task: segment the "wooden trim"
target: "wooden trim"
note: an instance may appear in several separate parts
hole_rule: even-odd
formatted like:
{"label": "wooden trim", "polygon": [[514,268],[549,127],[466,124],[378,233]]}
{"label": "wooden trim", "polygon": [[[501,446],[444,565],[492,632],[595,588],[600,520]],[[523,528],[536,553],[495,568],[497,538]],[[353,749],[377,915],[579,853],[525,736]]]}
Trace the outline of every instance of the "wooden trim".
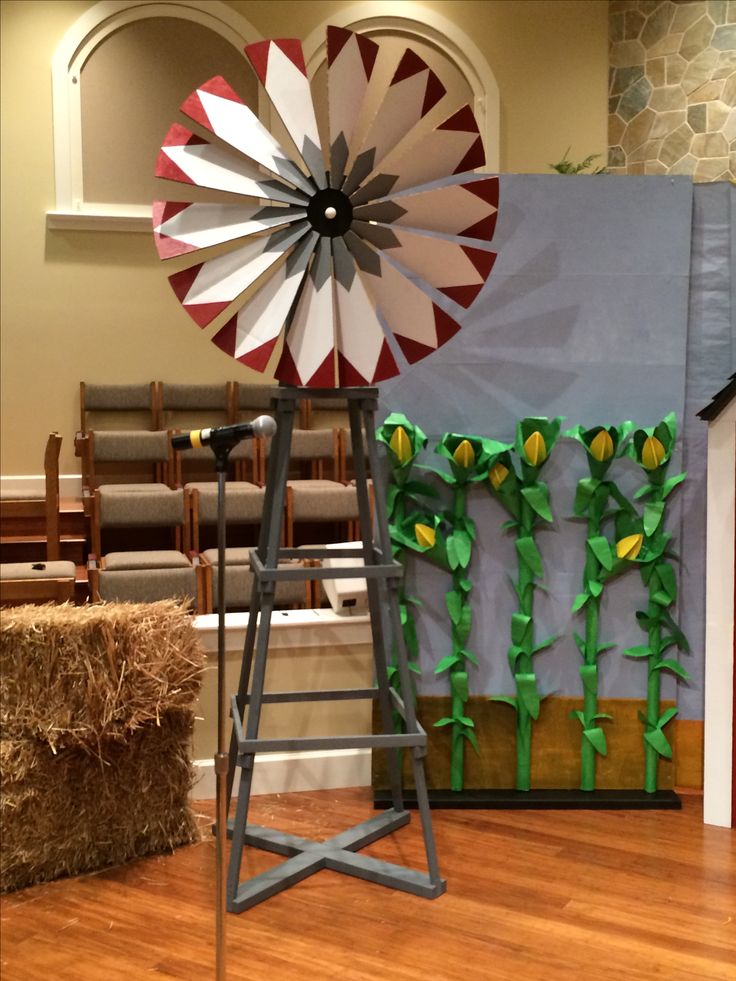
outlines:
{"label": "wooden trim", "polygon": [[38,578],[32,579],[0,580],[0,603],[4,606],[20,605],[28,603],[37,604],[49,602],[57,603],[74,602],[75,582],[73,578],[46,579]]}

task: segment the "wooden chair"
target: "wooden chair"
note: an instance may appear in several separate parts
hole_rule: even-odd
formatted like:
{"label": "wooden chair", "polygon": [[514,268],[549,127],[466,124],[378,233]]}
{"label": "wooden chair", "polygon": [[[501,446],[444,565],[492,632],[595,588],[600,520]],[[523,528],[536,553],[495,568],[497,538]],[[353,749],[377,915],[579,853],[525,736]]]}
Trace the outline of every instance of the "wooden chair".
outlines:
{"label": "wooden chair", "polygon": [[149,492],[154,490],[164,492],[170,489],[175,480],[174,454],[171,445],[171,435],[167,430],[147,431],[117,431],[102,430],[88,432],[77,445],[83,460],[83,498],[85,513],[89,516],[91,512],[91,500],[97,490],[107,494],[122,491],[129,493],[136,491]]}
{"label": "wooden chair", "polygon": [[7,563],[0,565],[0,605],[17,605],[23,603],[64,602],[74,600],[76,570],[73,562],[60,561],[59,491],[59,456],[62,438],[58,433],[51,433],[47,440],[44,457],[45,485],[45,496],[42,503],[46,529],[46,562]]}

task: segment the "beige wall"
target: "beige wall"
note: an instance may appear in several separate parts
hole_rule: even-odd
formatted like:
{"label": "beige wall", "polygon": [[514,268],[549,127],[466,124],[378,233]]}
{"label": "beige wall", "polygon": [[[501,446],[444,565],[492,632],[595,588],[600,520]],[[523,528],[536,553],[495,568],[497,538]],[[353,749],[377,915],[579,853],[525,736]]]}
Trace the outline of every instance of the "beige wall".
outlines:
{"label": "beige wall", "polygon": [[[169,288],[150,235],[130,233],[47,230],[45,214],[55,206],[54,189],[50,64],[54,52],[65,31],[92,3],[70,0],[2,2],[2,308],[2,438],[0,466],[3,475],[40,473],[46,433],[57,428],[64,437],[61,472],[78,472],[71,439],[77,426],[78,380],[103,382],[165,380],[208,382],[228,378],[259,382],[263,378],[237,365],[207,341],[182,310]],[[501,102],[501,170],[515,172],[543,172],[571,146],[571,159],[606,150],[607,6],[604,0],[518,0],[435,2],[424,3],[465,30],[484,53],[499,83]],[[233,0],[229,5],[246,17],[265,37],[283,34],[304,37],[345,3]]]}

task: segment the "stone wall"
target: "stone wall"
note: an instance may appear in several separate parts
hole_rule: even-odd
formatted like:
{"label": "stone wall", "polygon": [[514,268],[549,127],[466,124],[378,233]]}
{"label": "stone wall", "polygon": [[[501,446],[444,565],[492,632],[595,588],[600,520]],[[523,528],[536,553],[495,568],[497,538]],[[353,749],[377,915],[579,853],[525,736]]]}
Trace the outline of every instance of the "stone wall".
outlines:
{"label": "stone wall", "polygon": [[736,0],[611,0],[609,22],[610,71],[609,94],[609,143],[608,170],[615,174],[691,174],[697,182],[736,178]]}

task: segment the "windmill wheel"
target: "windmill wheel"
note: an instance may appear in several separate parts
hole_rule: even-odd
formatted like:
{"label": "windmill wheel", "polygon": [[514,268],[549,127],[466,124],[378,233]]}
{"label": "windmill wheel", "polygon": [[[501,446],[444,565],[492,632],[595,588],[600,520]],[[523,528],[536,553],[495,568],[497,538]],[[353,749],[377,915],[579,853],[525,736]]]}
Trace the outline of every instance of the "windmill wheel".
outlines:
{"label": "windmill wheel", "polygon": [[219,141],[213,143],[179,124],[172,125],[159,152],[156,176],[240,196],[218,204],[156,201],[152,213],[159,257],[166,259],[232,243],[230,249],[169,276],[181,305],[200,327],[207,327],[227,309],[231,315],[211,340],[227,354],[251,368],[266,371],[282,338],[281,354],[272,372],[281,383],[317,387],[371,385],[399,373],[399,351],[410,364],[434,352],[461,328],[432,297],[435,290],[465,308],[473,302],[489,275],[496,255],[487,247],[494,233],[498,201],[498,178],[470,172],[486,163],[482,142],[470,105],[460,107],[432,129],[416,127],[445,96],[445,87],[420,56],[406,49],[362,138],[356,136],[358,118],[373,76],[379,46],[369,38],[341,28],[327,28],[329,148],[323,153],[300,41],[289,39],[261,41],[244,50],[301,157],[294,162],[221,76],[208,80],[185,100],[180,110]]}

